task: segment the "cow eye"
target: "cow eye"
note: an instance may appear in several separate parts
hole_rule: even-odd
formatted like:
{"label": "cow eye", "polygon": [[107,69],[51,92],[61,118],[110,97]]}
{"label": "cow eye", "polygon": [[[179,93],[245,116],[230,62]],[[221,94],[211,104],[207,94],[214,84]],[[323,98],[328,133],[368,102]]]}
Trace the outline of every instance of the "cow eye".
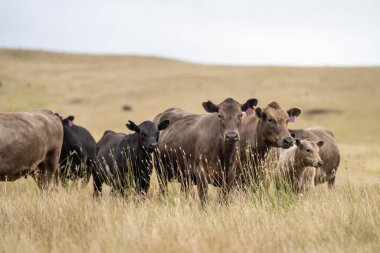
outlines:
{"label": "cow eye", "polygon": [[146,137],[147,135],[148,134],[142,133],[141,132],[141,137]]}
{"label": "cow eye", "polygon": [[269,118],[268,121],[269,123],[273,123],[275,121],[273,119]]}
{"label": "cow eye", "polygon": [[221,119],[222,119],[222,115],[220,114],[218,114],[218,118]]}
{"label": "cow eye", "polygon": [[306,149],[307,154],[308,153],[312,153],[311,149]]}
{"label": "cow eye", "polygon": [[239,119],[242,118],[243,114],[239,114],[238,117]]}

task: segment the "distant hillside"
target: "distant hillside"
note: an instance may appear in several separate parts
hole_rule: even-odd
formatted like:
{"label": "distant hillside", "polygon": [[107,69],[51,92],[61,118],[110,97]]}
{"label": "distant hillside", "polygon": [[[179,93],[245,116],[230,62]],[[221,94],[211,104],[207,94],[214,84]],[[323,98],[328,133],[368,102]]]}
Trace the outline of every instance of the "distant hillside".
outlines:
{"label": "distant hillside", "polygon": [[[203,113],[202,102],[209,99],[217,103],[228,97],[232,97],[241,102],[253,97],[259,98],[259,106],[263,107],[268,103],[275,100],[285,107],[297,105],[305,111],[292,128],[304,127],[319,124],[330,128],[336,133],[338,140],[345,142],[379,142],[380,106],[378,99],[380,92],[380,68],[301,68],[245,66],[223,66],[195,64],[153,57],[70,54],[23,50],[0,49],[0,111],[18,111],[29,110],[45,107],[65,115],[71,114],[76,116],[76,122],[86,126],[99,138],[105,129],[113,129],[126,132],[125,122],[129,119],[139,122],[146,119],[151,119],[161,111],[170,107],[180,107],[199,113]],[[125,105],[131,107],[130,111],[121,110]]]}

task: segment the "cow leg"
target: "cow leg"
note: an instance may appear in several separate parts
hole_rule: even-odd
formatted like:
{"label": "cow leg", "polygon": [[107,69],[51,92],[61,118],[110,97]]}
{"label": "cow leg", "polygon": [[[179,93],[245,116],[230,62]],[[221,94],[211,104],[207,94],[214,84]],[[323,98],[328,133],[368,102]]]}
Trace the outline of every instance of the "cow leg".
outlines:
{"label": "cow leg", "polygon": [[60,176],[62,185],[65,187],[66,187],[69,185],[69,181],[73,179],[74,178],[74,174],[76,164],[73,158],[71,156],[67,158],[63,165],[64,165],[60,171]]}
{"label": "cow leg", "polygon": [[56,185],[60,187],[61,186],[62,186],[60,178],[60,166],[58,166],[58,170],[55,172],[54,177]]}
{"label": "cow leg", "polygon": [[89,181],[94,167],[94,163],[93,163],[92,159],[88,159],[86,162],[86,166],[85,170],[86,174],[83,181],[84,186],[86,186],[87,185]]}
{"label": "cow leg", "polygon": [[335,184],[335,175],[330,179],[328,181],[328,185],[329,189],[333,189]]}
{"label": "cow leg", "polygon": [[79,174],[81,167],[81,165],[75,164],[73,164],[71,170],[70,180],[72,181],[72,184],[77,190],[79,186]]}
{"label": "cow leg", "polygon": [[155,166],[157,174],[157,178],[159,185],[160,191],[162,195],[166,195],[168,191],[168,177],[166,173],[164,172],[167,171],[163,168],[167,165],[163,164],[163,163],[162,159],[158,156],[155,156]]}
{"label": "cow leg", "polygon": [[183,173],[180,174],[180,178],[181,188],[180,187],[181,192],[183,192],[187,195],[189,195],[192,183],[192,180],[189,166],[184,166],[184,168],[182,169],[176,170]]}
{"label": "cow leg", "polygon": [[[42,171],[41,175],[40,188],[45,190],[50,188],[50,186],[54,183],[53,181],[53,177],[57,177],[54,175],[59,172],[59,153],[60,151],[53,150],[47,153],[44,163],[43,161]],[[57,180],[57,178],[54,179]]]}
{"label": "cow leg", "polygon": [[228,181],[222,184],[218,196],[218,200],[220,204],[227,204],[228,202],[228,196],[230,191],[232,187],[232,182],[230,182],[227,180]]}
{"label": "cow leg", "polygon": [[205,173],[203,169],[204,168],[199,168],[196,174],[196,180],[198,193],[201,203],[203,209],[208,201],[208,181]]}
{"label": "cow leg", "polygon": [[142,178],[140,184],[140,194],[145,195],[147,194],[150,187],[150,176],[152,175],[147,175],[147,176]]}
{"label": "cow leg", "polygon": [[94,189],[93,196],[95,198],[101,196],[102,192],[102,183],[103,183],[96,171],[94,169],[93,174],[93,185]]}
{"label": "cow leg", "polygon": [[33,171],[31,175],[32,177],[36,182],[39,188],[41,188],[42,173],[44,169],[44,162],[41,162],[41,163],[37,165],[35,170]]}

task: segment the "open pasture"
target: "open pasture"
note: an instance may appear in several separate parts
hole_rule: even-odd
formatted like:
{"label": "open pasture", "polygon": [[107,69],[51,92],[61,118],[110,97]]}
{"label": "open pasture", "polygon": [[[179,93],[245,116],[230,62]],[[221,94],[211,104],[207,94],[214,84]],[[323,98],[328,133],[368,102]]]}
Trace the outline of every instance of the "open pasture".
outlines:
{"label": "open pasture", "polygon": [[162,199],[159,195],[157,181],[154,176],[152,186],[146,199],[142,201],[132,195],[125,200],[104,194],[103,198],[97,201],[92,198],[92,184],[82,187],[73,186],[50,193],[41,193],[31,178],[18,180],[12,183],[0,182],[0,252],[7,252],[181,252],[319,252],[323,251],[342,252],[380,252],[380,246],[380,75],[380,68],[303,68],[252,66],[220,66],[195,64],[166,59],[134,56],[98,55],[80,55],[1,49],[0,54],[0,111],[26,111],[41,108],[48,108],[64,116],[75,115],[75,123],[86,127],[98,141],[106,129],[128,133],[125,123],[129,120],[139,123],[147,119],[152,120],[157,114],[170,107],[180,107],[192,112],[203,113],[202,102],[210,99],[217,104],[229,96],[242,103],[249,98],[258,98],[258,106],[263,107],[272,101],[278,101],[285,109],[296,105],[304,110],[295,123],[289,124],[289,128],[303,128],[316,125],[320,125],[334,131],[342,156],[334,191],[329,191],[326,185],[319,185],[315,193],[300,196],[270,192],[233,193],[227,206],[218,204],[216,190],[211,191],[211,200],[205,211],[200,208],[197,195],[186,196],[180,193],[178,184],[171,184],[169,196]]}

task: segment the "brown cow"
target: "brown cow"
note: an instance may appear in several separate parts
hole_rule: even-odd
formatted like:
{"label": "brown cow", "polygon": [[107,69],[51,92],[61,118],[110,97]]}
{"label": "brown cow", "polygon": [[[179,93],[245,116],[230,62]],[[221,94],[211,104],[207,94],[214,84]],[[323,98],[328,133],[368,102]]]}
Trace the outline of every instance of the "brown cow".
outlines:
{"label": "brown cow", "polygon": [[312,127],[312,128],[293,130],[289,130],[290,132],[295,138],[302,139],[308,138],[314,141],[318,141],[321,140],[325,142],[319,153],[321,158],[323,162],[323,166],[317,170],[317,174],[315,178],[315,184],[319,184],[323,183],[327,181],[330,188],[334,186],[336,174],[338,168],[340,163],[340,152],[334,136],[330,130],[320,127]]}
{"label": "brown cow", "polygon": [[37,167],[40,169],[39,174],[41,176],[38,181],[40,188],[48,188],[54,176],[58,185],[58,178],[59,160],[63,139],[63,129],[61,119],[48,110],[44,109],[30,112],[8,113],[0,113],[0,181],[13,181],[25,175],[27,175],[35,171]]}
{"label": "brown cow", "polygon": [[240,147],[242,165],[238,170],[238,185],[243,186],[248,178],[253,178],[257,183],[258,177],[258,173],[261,169],[263,162],[271,148],[275,147],[287,149],[293,145],[294,140],[291,136],[287,128],[289,120],[289,117],[298,117],[301,113],[301,109],[294,107],[286,111],[276,102],[272,102],[263,109],[257,107],[255,110],[255,114],[245,117],[242,124]]}
{"label": "brown cow", "polygon": [[319,149],[323,146],[324,142],[322,141],[315,142],[309,139],[300,140],[296,139],[294,146],[288,149],[282,149],[280,152],[279,162],[279,166],[281,174],[279,180],[283,180],[289,183],[293,190],[300,192],[314,189],[314,179],[316,174],[315,170],[323,165],[323,163],[319,155]]}
{"label": "brown cow", "polygon": [[163,131],[159,139],[160,163],[156,163],[161,189],[166,189],[166,185],[168,180],[175,178],[180,181],[183,190],[188,190],[189,186],[193,183],[197,184],[198,193],[203,206],[208,198],[208,182],[221,189],[225,197],[231,187],[236,171],[237,155],[240,137],[239,133],[243,114],[242,112],[257,105],[257,99],[251,99],[242,105],[231,98],[228,98],[218,105],[208,101],[202,104],[204,108],[209,114],[198,115],[189,113],[181,109],[175,108],[169,109],[158,115],[153,121],[157,124],[164,120],[168,120],[172,123],[167,129]]}

